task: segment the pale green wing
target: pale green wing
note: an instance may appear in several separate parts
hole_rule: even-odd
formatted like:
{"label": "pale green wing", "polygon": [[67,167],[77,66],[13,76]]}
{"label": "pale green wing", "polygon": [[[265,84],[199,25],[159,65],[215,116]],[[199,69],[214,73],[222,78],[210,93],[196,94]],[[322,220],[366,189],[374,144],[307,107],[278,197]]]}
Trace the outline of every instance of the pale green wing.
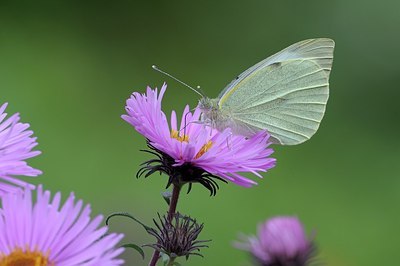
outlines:
{"label": "pale green wing", "polygon": [[271,65],[259,68],[253,71],[232,89],[220,104],[221,111],[230,115],[234,122],[233,127],[235,131],[244,135],[249,135],[261,129],[267,129],[275,143],[286,145],[293,145],[301,143],[307,140],[316,132],[323,117],[329,94],[328,76],[329,72],[314,60],[293,59],[280,63],[276,62]]}
{"label": "pale green wing", "polygon": [[219,98],[223,101],[228,94],[232,90],[242,81],[254,72],[264,67],[271,65],[275,63],[291,60],[305,59],[314,61],[317,64],[324,69],[328,76],[328,78],[332,66],[333,56],[333,52],[335,44],[333,40],[326,38],[320,38],[314,39],[304,40],[294,44],[275,54],[267,58],[246,70],[224,88],[224,90],[220,93]]}

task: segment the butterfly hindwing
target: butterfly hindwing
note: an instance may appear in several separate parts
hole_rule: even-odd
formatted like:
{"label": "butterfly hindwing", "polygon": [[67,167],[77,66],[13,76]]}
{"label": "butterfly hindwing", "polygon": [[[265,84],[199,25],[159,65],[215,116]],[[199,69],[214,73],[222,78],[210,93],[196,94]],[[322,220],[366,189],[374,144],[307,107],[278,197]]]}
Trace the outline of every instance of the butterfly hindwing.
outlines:
{"label": "butterfly hindwing", "polygon": [[[292,59],[282,62],[276,62],[253,71],[239,82],[236,86],[226,93],[219,103],[222,110],[229,110],[231,116],[234,121],[236,131],[246,135],[245,133],[251,134],[258,130],[267,129],[275,143],[286,145],[293,145],[301,143],[309,139],[317,130],[324,114],[329,94],[329,72],[314,60],[304,59]],[[269,58],[279,57],[279,53]]]}

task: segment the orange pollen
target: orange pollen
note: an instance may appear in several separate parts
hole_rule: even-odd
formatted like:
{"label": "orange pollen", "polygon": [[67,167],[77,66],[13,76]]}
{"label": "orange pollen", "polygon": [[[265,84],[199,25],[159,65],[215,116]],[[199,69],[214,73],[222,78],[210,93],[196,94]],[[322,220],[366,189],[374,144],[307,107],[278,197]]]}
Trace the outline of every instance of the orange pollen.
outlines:
{"label": "orange pollen", "polygon": [[13,250],[10,254],[6,255],[2,253],[0,253],[0,266],[55,266],[55,264],[48,261],[48,254],[43,254],[42,252],[38,251],[34,251],[32,252],[28,250],[25,251],[20,248],[15,248],[17,249]]}
{"label": "orange pollen", "polygon": [[187,142],[185,143],[189,142],[189,136],[184,134],[181,136],[180,136],[178,131],[174,130],[172,130],[171,133],[171,137],[176,139],[181,142]]}
{"label": "orange pollen", "polygon": [[212,141],[208,141],[207,143],[203,145],[199,152],[196,154],[195,159],[198,159],[199,158],[204,154],[211,148],[213,144]]}

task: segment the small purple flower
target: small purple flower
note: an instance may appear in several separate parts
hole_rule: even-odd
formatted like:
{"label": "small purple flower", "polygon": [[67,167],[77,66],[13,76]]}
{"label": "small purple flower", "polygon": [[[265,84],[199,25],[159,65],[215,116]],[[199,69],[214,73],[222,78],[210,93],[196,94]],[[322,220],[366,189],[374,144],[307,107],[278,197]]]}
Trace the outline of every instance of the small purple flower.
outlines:
{"label": "small purple flower", "polygon": [[[238,174],[242,172],[249,172],[261,177],[260,172],[264,172],[275,166],[275,159],[268,157],[274,152],[269,146],[269,134],[263,130],[250,138],[233,135],[229,128],[220,133],[215,129],[200,122],[201,112],[198,108],[192,113],[187,105],[184,110],[179,128],[176,112],[172,111],[170,125],[161,107],[161,102],[167,86],[164,82],[159,95],[157,89],[153,90],[148,86],[146,94],[133,93],[126,103],[127,115],[122,115],[123,119],[129,123],[141,134],[147,138],[150,148],[156,152],[150,152],[159,157],[159,168],[155,167],[148,163],[142,171],[152,173],[157,171],[167,173],[170,177],[175,174],[175,180],[170,180],[169,183],[188,183],[199,182],[212,191],[219,187],[210,181],[210,177],[217,178],[221,177],[238,185],[246,187],[250,187],[258,183]],[[192,175],[188,181],[188,175]]]}
{"label": "small purple flower", "polygon": [[258,230],[258,235],[256,236],[249,237],[245,243],[241,243],[236,245],[238,248],[250,251],[255,260],[257,265],[264,266],[303,266],[310,265],[312,257],[315,252],[315,247],[311,240],[308,239],[302,224],[297,217],[283,217],[275,217],[268,220],[264,223],[259,225]]}
{"label": "small purple flower", "polygon": [[0,265],[5,265],[70,266],[75,265],[98,266],[106,266],[121,265],[123,260],[116,258],[124,249],[116,246],[124,235],[114,233],[106,235],[107,227],[98,228],[102,220],[102,215],[90,220],[90,206],[86,205],[82,210],[83,204],[81,200],[75,203],[75,198],[72,193],[61,207],[61,193],[56,193],[52,200],[50,191],[43,191],[42,186],[38,186],[37,191],[36,203],[32,202],[32,193],[29,188],[21,189],[14,193],[8,193],[2,197],[2,209],[0,209]]}
{"label": "small purple flower", "polygon": [[41,174],[42,172],[29,166],[25,161],[26,159],[31,158],[40,154],[40,151],[31,151],[37,145],[36,138],[32,137],[33,131],[27,129],[29,128],[29,124],[19,122],[20,118],[18,113],[14,114],[7,119],[5,119],[8,114],[4,112],[7,106],[7,102],[0,107],[0,196],[8,192],[16,191],[18,186],[25,187],[27,183],[14,177],[15,176],[36,176]]}

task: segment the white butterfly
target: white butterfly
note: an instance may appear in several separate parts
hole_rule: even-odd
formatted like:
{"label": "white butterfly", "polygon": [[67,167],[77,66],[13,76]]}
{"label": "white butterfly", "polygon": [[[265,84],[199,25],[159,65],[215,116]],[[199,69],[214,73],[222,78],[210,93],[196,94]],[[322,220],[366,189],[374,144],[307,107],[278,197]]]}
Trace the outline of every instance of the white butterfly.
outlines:
{"label": "white butterfly", "polygon": [[298,42],[258,63],[242,73],[229,84],[225,88],[220,94],[218,98],[211,99],[198,92],[204,97],[198,102],[203,114],[203,120],[220,130],[230,127],[234,134],[249,136],[260,130],[266,129],[271,135],[271,139],[275,144],[290,145],[299,144],[311,138],[316,132],[323,117],[329,95],[329,77],[333,59],[334,41],[326,38],[319,38]]}

